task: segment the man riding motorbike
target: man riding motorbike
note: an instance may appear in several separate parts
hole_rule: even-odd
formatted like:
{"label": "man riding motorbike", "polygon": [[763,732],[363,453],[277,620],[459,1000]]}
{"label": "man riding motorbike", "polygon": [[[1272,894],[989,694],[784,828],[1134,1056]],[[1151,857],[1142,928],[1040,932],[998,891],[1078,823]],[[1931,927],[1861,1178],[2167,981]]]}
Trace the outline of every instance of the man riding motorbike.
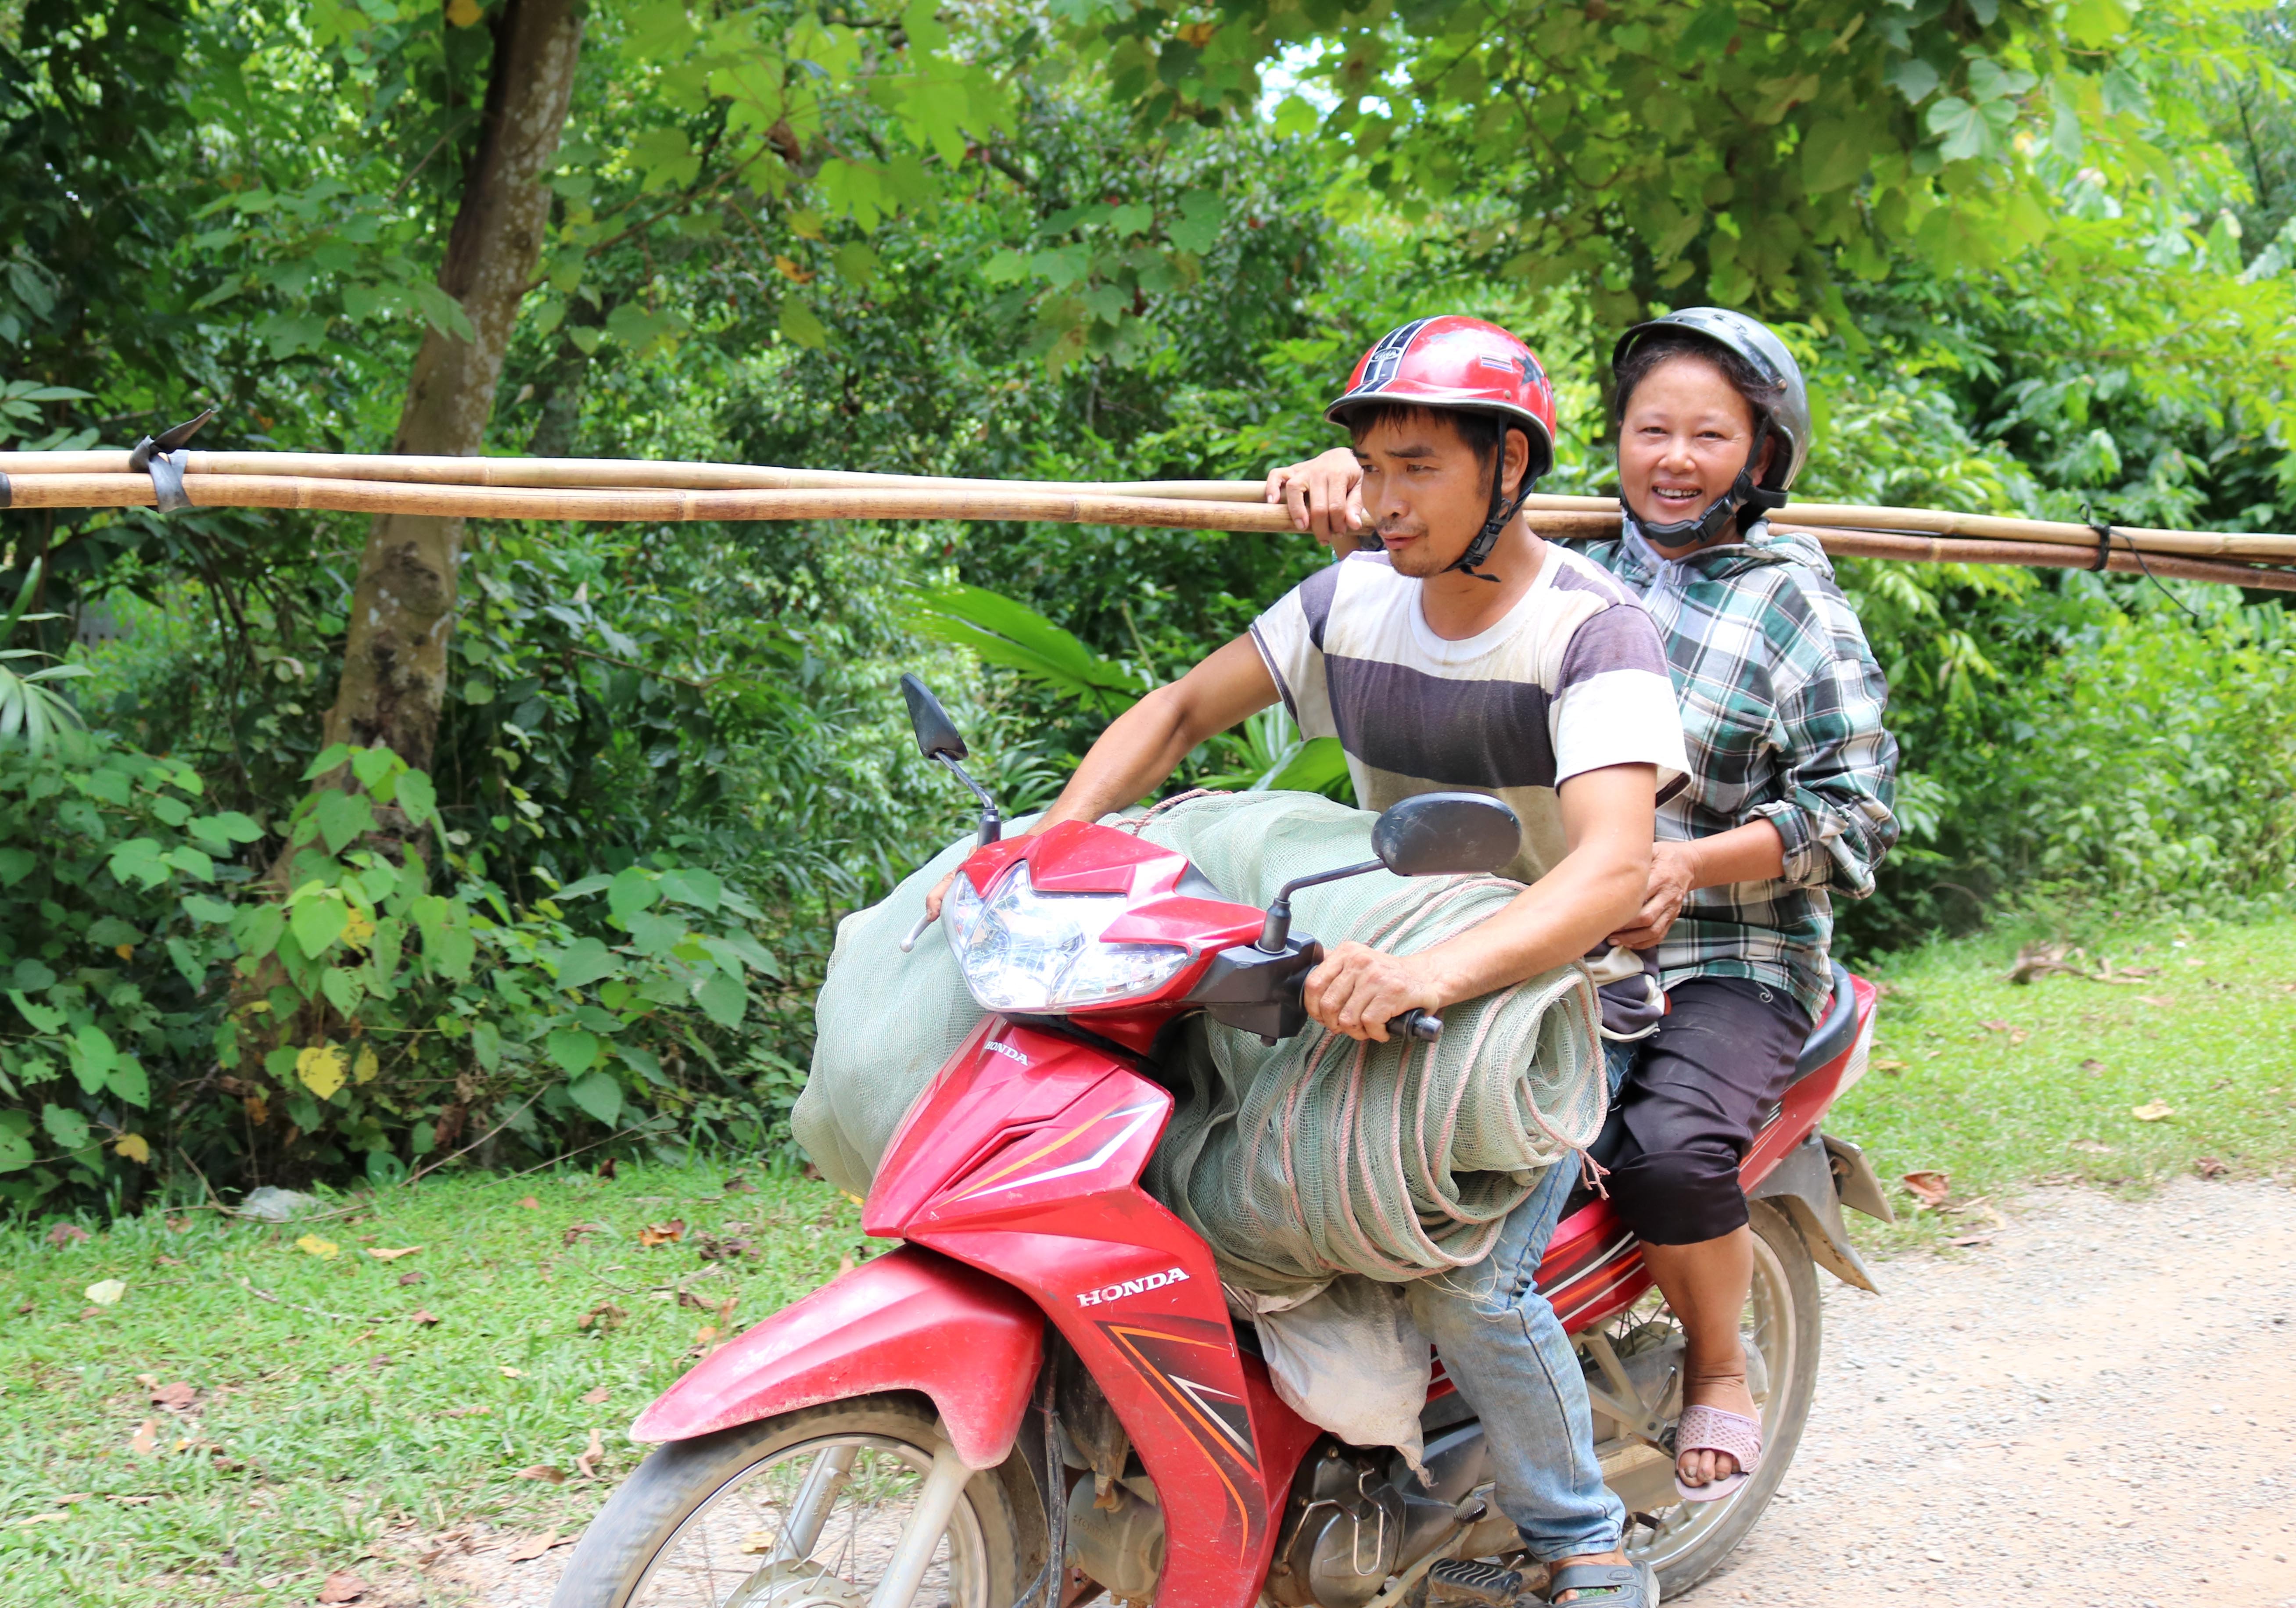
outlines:
{"label": "man riding motorbike", "polygon": [[[1503,797],[1524,822],[1524,853],[1508,873],[1530,885],[1495,917],[1447,941],[1408,956],[1341,942],[1306,979],[1306,1009],[1329,1031],[1384,1042],[1390,1019],[1497,991],[1599,949],[1613,981],[1605,1013],[1652,1010],[1638,959],[1615,955],[1604,937],[1641,919],[1657,799],[1679,784],[1685,751],[1657,628],[1628,591],[1594,564],[1532,534],[1519,513],[1521,499],[1553,462],[1552,387],[1529,349],[1501,329],[1471,318],[1421,319],[1391,332],[1367,351],[1326,416],[1350,430],[1363,468],[1362,495],[1383,550],[1356,554],[1302,584],[1178,681],[1150,693],[1104,732],[1039,826],[1101,817],[1153,792],[1195,746],[1281,698],[1308,735],[1336,735],[1346,751],[1360,804],[1376,809],[1418,793],[1468,787]],[[1559,1164],[1514,1213],[1484,1263],[1407,1286],[1412,1315],[1487,1426],[1500,1505],[1550,1572],[1550,1600],[1613,1608],[1653,1608],[1656,1582],[1620,1551],[1623,1509],[1603,1482],[1584,1381],[1570,1345],[1534,1276],[1578,1169]]]}
{"label": "man riding motorbike", "polygon": [[[1719,308],[1688,308],[1628,329],[1614,349],[1623,533],[1585,552],[1640,596],[1662,628],[1693,766],[1689,786],[1662,806],[1643,907],[1611,941],[1656,952],[1670,1010],[1640,1042],[1612,1045],[1615,1114],[1594,1152],[1620,1213],[1644,1242],[1644,1259],[1686,1333],[1685,1409],[1677,1437],[1678,1491],[1689,1501],[1712,1500],[1734,1490],[1759,1463],[1760,1438],[1738,1327],[1753,1272],[1751,1238],[1737,1172],[1761,1114],[1792,1079],[1798,1050],[1830,997],[1831,896],[1864,898],[1898,829],[1891,811],[1898,747],[1882,725],[1887,684],[1817,543],[1767,526],[1808,455],[1812,427],[1803,375],[1781,340],[1758,320]],[[1269,474],[1267,496],[1291,505],[1296,525],[1347,549],[1370,520],[1361,452],[1336,449]]]}

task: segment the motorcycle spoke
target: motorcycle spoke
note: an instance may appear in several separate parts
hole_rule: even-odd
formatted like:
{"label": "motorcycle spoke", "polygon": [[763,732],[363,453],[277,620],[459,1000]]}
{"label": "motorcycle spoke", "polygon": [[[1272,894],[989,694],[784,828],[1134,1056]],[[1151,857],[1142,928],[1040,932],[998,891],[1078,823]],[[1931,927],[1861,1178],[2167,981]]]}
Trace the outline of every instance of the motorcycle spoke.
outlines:
{"label": "motorcycle spoke", "polygon": [[[647,1572],[630,1608],[865,1608],[915,1508],[931,1460],[922,1449],[857,1435],[834,1443],[805,1445],[744,1472],[692,1513]],[[948,1528],[935,1542],[914,1601],[939,1608],[991,1608],[978,1601],[980,1541],[964,1528],[974,1522],[962,1505]]]}

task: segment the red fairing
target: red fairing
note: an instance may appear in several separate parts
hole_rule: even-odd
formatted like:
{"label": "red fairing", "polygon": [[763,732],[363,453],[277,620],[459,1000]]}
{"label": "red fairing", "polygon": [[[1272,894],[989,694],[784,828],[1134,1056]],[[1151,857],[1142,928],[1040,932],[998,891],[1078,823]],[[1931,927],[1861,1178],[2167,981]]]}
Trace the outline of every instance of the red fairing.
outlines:
{"label": "red fairing", "polygon": [[958,1456],[972,1468],[990,1468],[1004,1461],[1013,1444],[1042,1361],[1043,1316],[1012,1286],[930,1251],[903,1247],[864,1264],[718,1349],[649,1406],[629,1432],[640,1442],[680,1440],[827,1401],[893,1390],[917,1390],[933,1400]]}
{"label": "red fairing", "polygon": [[1262,1368],[1239,1353],[1216,1268],[1204,1241],[1137,1187],[1137,1177],[1170,1115],[1171,1095],[1095,1050],[994,1018],[989,1029],[962,1050],[887,1153],[864,1216],[868,1233],[897,1235],[976,1265],[1028,1294],[1059,1328],[1103,1387],[1143,1460],[1166,1512],[1167,1558],[1157,1592],[1158,1608],[1235,1608],[1252,1600],[1275,1545],[1275,1517],[1299,1458],[1317,1432],[1276,1399]]}

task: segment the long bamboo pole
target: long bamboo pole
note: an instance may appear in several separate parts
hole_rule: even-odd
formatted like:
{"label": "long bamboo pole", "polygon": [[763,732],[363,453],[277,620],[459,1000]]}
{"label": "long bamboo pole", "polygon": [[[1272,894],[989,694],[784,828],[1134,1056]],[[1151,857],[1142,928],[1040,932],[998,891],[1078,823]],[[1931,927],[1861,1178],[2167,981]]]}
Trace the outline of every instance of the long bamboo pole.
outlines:
{"label": "long bamboo pole", "polygon": [[[1771,528],[1813,536],[1832,554],[1918,562],[2001,564],[2026,567],[2093,568],[2095,554],[2050,544],[1946,538],[1863,531],[1844,531],[1785,525],[1774,521]],[[2202,580],[2277,591],[2296,591],[2296,570],[2138,553],[2117,546],[2110,552],[2105,568],[2112,571]]]}
{"label": "long bamboo pole", "polygon": [[[1128,497],[1265,506],[1259,481],[1025,482],[718,464],[631,460],[401,456],[346,454],[191,452],[184,465],[188,482],[216,477],[282,477],[421,485],[600,490],[641,488],[707,491],[850,490],[1086,497]],[[1805,503],[1791,505],[1787,516],[1795,524],[1818,529],[1879,530],[1944,537],[2040,543],[2095,551],[2097,534],[2085,524],[1917,509]],[[2296,560],[2296,535],[2205,532],[2115,526],[2113,540],[2147,552],[2245,561]],[[127,474],[128,455],[122,450],[0,454],[0,472],[24,489],[12,499],[19,506],[56,506],[26,483],[34,478]],[[1619,514],[1616,498],[1534,494],[1524,505],[1532,515]],[[1212,521],[1213,528],[1281,530],[1283,524],[1231,518]],[[325,507],[326,502],[234,505]]]}
{"label": "long bamboo pole", "polygon": [[[567,489],[791,490],[842,488],[1005,491],[1017,489],[1057,495],[1129,496],[1196,501],[1259,503],[1260,482],[1209,481],[1050,482],[967,479],[677,461],[436,456],[277,452],[192,452],[183,466],[187,479],[214,476],[277,476],[451,486],[487,486]],[[126,450],[94,450],[76,452],[0,452],[0,474],[14,480],[49,475],[110,475],[131,473]]]}
{"label": "long bamboo pole", "polygon": [[[185,477],[185,495],[194,506],[281,508],[368,513],[387,512],[460,517],[649,522],[695,521],[798,521],[848,519],[989,520],[1270,531],[1292,529],[1288,513],[1279,506],[1044,491],[1003,485],[994,491],[857,488],[739,490],[560,489],[473,486],[450,487],[288,476],[207,475]],[[155,493],[146,475],[96,474],[27,476],[11,482],[12,505],[20,507],[129,507],[155,505]]]}
{"label": "long bamboo pole", "polygon": [[[439,459],[397,459],[401,470],[434,463],[461,472],[497,464],[555,464],[586,473],[702,469],[734,475],[829,478],[827,486],[690,489],[595,486],[563,488],[226,472],[216,467],[186,474],[185,493],[194,505],[616,521],[924,519],[988,520],[1290,532],[1289,512],[1275,505],[1207,495],[1231,490],[1237,482],[1140,482],[1183,494],[1153,497],[1130,494],[1125,486],[954,480],[709,465],[644,464],[609,460]],[[2093,564],[2096,536],[2085,526],[1853,505],[1794,505],[1778,528],[1806,529],[1833,553],[1887,558],[2079,568]],[[2295,590],[2289,572],[2251,568],[2259,559],[2296,559],[2296,537],[2115,529],[2109,570],[2132,573],[2141,569],[2129,546],[2146,552],[2152,574]],[[124,472],[126,454],[0,454],[0,464],[29,457],[44,459],[43,472],[0,480],[7,505],[20,507],[151,507],[157,499],[149,476]],[[1616,534],[1620,516],[1613,498],[1535,496],[1527,506],[1535,529],[1552,536],[1589,537]],[[311,455],[209,454],[209,464],[264,468]],[[53,459],[119,460],[119,470],[59,473]],[[380,461],[345,455],[328,460],[329,469]],[[2235,560],[2203,563],[2195,553]]]}

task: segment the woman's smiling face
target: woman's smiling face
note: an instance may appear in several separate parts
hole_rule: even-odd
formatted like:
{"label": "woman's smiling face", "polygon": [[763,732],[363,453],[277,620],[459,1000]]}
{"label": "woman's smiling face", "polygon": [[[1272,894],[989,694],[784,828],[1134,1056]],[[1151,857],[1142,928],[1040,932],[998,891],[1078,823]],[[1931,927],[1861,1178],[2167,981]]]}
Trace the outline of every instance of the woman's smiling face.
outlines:
{"label": "woman's smiling face", "polygon": [[[1645,527],[1694,520],[1727,492],[1747,461],[1756,424],[1751,406],[1713,363],[1684,354],[1661,362],[1633,390],[1621,423],[1619,464],[1623,501]],[[1763,468],[1776,443],[1765,442]],[[1660,547],[1669,555],[1688,549]]]}

